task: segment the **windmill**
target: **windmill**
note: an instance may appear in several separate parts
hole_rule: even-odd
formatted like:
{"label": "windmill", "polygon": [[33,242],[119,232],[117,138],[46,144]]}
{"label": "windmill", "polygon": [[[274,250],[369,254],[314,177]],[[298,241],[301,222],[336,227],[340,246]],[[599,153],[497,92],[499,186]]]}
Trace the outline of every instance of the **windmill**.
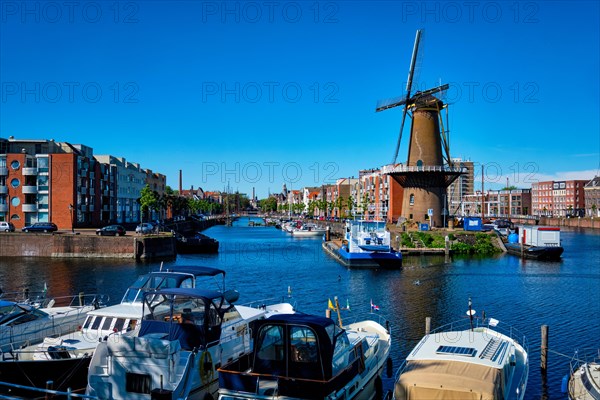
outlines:
{"label": "windmill", "polygon": [[[429,220],[436,226],[442,225],[442,216],[447,214],[446,204],[446,189],[461,173],[461,169],[452,167],[449,146],[448,131],[444,130],[444,123],[441,111],[445,110],[447,115],[448,109],[445,103],[433,95],[445,91],[450,87],[447,83],[434,88],[416,92],[412,95],[414,73],[422,31],[417,30],[412,54],[405,95],[400,98],[378,104],[376,112],[382,111],[392,108],[404,106],[399,134],[393,158],[392,164],[383,168],[384,173],[390,175],[403,187],[402,216],[407,219],[420,221]],[[409,111],[412,119],[409,143],[408,156],[406,164],[396,164],[406,118]]]}

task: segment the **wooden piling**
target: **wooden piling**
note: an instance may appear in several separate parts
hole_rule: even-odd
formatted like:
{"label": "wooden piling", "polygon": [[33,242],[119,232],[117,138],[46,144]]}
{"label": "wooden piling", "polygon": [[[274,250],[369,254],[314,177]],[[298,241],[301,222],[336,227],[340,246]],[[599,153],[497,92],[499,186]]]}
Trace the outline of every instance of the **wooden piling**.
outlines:
{"label": "wooden piling", "polygon": [[540,364],[542,374],[546,374],[547,368],[547,361],[548,343],[548,339],[549,329],[548,325],[541,325],[541,357],[540,355],[541,366]]}
{"label": "wooden piling", "polygon": [[430,332],[431,326],[431,317],[426,317],[425,326],[425,333],[427,336]]}

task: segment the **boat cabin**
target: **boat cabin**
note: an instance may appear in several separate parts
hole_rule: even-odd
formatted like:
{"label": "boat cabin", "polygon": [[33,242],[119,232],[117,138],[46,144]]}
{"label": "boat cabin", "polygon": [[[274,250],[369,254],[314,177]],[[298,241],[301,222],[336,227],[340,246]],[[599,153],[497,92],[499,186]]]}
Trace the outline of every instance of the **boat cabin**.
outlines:
{"label": "boat cabin", "polygon": [[232,307],[226,298],[226,294],[209,290],[194,288],[175,288],[144,292],[144,317],[141,323],[139,337],[150,336],[172,341],[177,339],[180,343],[183,350],[203,349],[219,342],[221,335],[221,326],[225,315]]}
{"label": "boat cabin", "polygon": [[295,398],[323,398],[341,388],[365,369],[364,356],[369,347],[365,339],[351,344],[345,330],[336,325],[332,319],[318,316],[297,313],[276,315],[254,322],[253,333],[255,347],[253,354],[243,357],[219,370],[220,387],[231,391],[270,395],[277,393],[281,396],[291,396]]}
{"label": "boat cabin", "polygon": [[519,243],[522,243],[527,246],[543,246],[550,247],[554,246],[559,247],[561,246],[560,239],[560,227],[542,226],[523,225],[518,227],[518,237]]}
{"label": "boat cabin", "polygon": [[346,231],[345,238],[347,245],[348,252],[354,253],[357,252],[389,252],[391,248],[390,233],[386,228],[386,223],[383,221],[348,220],[346,226]]}

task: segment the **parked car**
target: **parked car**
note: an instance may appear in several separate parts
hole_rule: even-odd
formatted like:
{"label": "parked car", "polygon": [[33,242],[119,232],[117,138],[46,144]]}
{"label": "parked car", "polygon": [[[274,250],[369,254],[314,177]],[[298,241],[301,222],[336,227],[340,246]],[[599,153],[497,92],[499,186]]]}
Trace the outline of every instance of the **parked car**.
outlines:
{"label": "parked car", "polygon": [[5,221],[0,221],[0,232],[13,232],[15,231],[15,227],[14,226],[11,222]]}
{"label": "parked car", "polygon": [[23,232],[54,232],[58,230],[57,225],[51,222],[38,222],[24,227],[22,229]]}
{"label": "parked car", "polygon": [[154,226],[150,223],[141,223],[141,224],[137,226],[135,232],[138,234],[145,234],[152,233],[154,229]]}
{"label": "parked car", "polygon": [[110,225],[96,230],[96,234],[100,236],[123,236],[127,233],[124,227],[120,225]]}

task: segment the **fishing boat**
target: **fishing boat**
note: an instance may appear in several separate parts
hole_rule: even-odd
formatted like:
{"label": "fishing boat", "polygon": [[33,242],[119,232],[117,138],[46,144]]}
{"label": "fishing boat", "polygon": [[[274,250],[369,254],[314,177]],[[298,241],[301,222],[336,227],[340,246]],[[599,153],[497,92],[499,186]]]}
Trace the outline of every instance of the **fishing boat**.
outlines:
{"label": "fishing boat", "polygon": [[559,260],[564,250],[561,244],[560,237],[560,228],[548,226],[531,226],[523,225],[517,227],[514,233],[509,234],[507,239],[504,244],[508,253],[524,258],[542,260]]}
{"label": "fishing boat", "polygon": [[211,254],[218,253],[219,245],[219,241],[198,232],[193,236],[184,236],[180,235],[176,237],[176,249],[178,254]]}
{"label": "fishing boat", "polygon": [[52,381],[55,390],[85,390],[87,383],[88,367],[93,353],[100,342],[121,340],[119,335],[136,336],[139,330],[139,323],[143,315],[142,299],[144,291],[163,288],[207,286],[224,289],[225,281],[225,271],[219,269],[201,266],[176,266],[171,268],[152,272],[139,276],[133,284],[128,288],[119,304],[96,309],[82,315],[86,321],[81,321],[73,331],[63,335],[49,335],[40,343],[26,346],[14,351],[12,358],[6,358],[0,361],[0,375],[5,382],[42,388],[46,387],[48,381]]}
{"label": "fishing boat", "polygon": [[523,400],[528,379],[529,361],[526,338],[512,327],[504,325],[495,319],[474,319],[474,312],[469,305],[468,318],[442,327],[425,335],[410,353],[399,370],[394,390],[394,400],[405,400],[430,398],[449,399],[478,399]]}
{"label": "fishing boat", "polygon": [[371,320],[360,321],[341,329],[331,318],[297,313],[285,315],[275,315],[256,322],[253,329],[254,351],[222,366],[219,370],[219,400],[248,399],[364,399],[381,398],[382,392],[381,374],[389,356],[391,341],[390,332],[380,324]]}
{"label": "fishing boat", "polygon": [[595,349],[587,353],[584,351],[577,351],[570,364],[570,372],[563,381],[563,392],[567,392],[569,400],[596,400],[600,399],[600,349]]}
{"label": "fishing boat", "polygon": [[401,253],[396,251],[391,248],[391,237],[384,221],[349,220],[346,223],[344,240],[338,252],[342,262],[351,267],[400,267],[402,259]]}
{"label": "fishing boat", "polygon": [[86,394],[104,399],[139,399],[172,398],[199,399],[216,398],[218,387],[218,367],[237,358],[251,350],[250,330],[249,323],[273,313],[293,312],[293,308],[288,302],[257,308],[233,305],[239,296],[236,291],[219,291],[197,288],[166,288],[143,292],[144,316],[137,336],[121,336],[119,341],[107,341],[99,343],[90,362]]}

